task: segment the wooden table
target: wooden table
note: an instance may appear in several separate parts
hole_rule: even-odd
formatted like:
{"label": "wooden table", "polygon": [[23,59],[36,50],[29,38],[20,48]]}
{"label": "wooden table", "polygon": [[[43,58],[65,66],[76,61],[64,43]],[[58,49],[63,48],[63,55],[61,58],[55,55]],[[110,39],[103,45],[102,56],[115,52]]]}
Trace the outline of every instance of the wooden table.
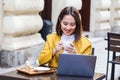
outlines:
{"label": "wooden table", "polygon": [[57,76],[55,72],[54,73],[44,74],[33,75],[29,75],[24,73],[19,72],[16,70],[6,73],[0,75],[0,80],[101,80],[105,78],[105,75],[104,74],[96,73],[95,74],[93,78],[83,77],[78,77],[64,76]]}

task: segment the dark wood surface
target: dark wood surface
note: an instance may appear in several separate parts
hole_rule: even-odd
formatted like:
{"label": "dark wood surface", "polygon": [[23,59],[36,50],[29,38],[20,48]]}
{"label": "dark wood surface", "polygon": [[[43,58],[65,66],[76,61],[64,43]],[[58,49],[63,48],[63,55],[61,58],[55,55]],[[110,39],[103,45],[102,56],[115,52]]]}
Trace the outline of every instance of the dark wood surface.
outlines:
{"label": "dark wood surface", "polygon": [[30,75],[23,73],[19,72],[16,70],[14,71],[13,71],[6,73],[0,75],[0,79],[3,80],[101,80],[105,78],[105,75],[104,74],[96,73],[95,72],[94,78],[82,77],[74,77],[70,76],[72,77],[68,76],[57,76],[55,72],[54,73],[44,74]]}

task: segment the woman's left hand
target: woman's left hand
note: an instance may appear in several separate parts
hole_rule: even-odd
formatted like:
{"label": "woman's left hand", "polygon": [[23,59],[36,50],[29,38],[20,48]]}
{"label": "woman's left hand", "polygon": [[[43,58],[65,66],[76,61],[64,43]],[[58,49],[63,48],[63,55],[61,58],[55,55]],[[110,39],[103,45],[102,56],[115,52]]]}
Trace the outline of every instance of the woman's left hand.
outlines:
{"label": "woman's left hand", "polygon": [[67,49],[65,49],[68,53],[75,54],[77,53],[76,49],[73,44],[69,44],[71,45],[65,48]]}

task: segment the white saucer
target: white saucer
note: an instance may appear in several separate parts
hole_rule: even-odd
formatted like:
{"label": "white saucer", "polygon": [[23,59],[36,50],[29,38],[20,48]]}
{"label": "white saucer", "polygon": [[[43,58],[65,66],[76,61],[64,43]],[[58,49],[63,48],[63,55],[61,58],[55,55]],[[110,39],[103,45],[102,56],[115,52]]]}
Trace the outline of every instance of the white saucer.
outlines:
{"label": "white saucer", "polygon": [[39,71],[46,71],[51,69],[47,67],[46,67],[35,67],[32,69]]}

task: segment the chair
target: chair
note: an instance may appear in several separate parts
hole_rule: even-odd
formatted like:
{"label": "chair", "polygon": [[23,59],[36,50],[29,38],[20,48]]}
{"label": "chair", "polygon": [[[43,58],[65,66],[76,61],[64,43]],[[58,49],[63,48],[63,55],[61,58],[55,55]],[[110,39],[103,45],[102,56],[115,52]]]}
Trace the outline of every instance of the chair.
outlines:
{"label": "chair", "polygon": [[[120,34],[118,33],[114,33],[108,32],[107,35],[107,39],[106,39],[108,44],[106,50],[108,51],[107,58],[107,62],[106,75],[106,80],[108,79],[108,75],[109,63],[113,64],[112,65],[111,72],[111,80],[114,80],[115,70],[115,64],[119,64],[120,65],[120,55],[118,56],[117,54],[116,56],[116,52],[118,54],[120,51]],[[110,54],[112,55],[112,59],[110,59]],[[110,52],[111,52],[112,53],[110,53]]]}
{"label": "chair", "polygon": [[94,55],[95,49],[96,48],[92,48],[92,55]]}

